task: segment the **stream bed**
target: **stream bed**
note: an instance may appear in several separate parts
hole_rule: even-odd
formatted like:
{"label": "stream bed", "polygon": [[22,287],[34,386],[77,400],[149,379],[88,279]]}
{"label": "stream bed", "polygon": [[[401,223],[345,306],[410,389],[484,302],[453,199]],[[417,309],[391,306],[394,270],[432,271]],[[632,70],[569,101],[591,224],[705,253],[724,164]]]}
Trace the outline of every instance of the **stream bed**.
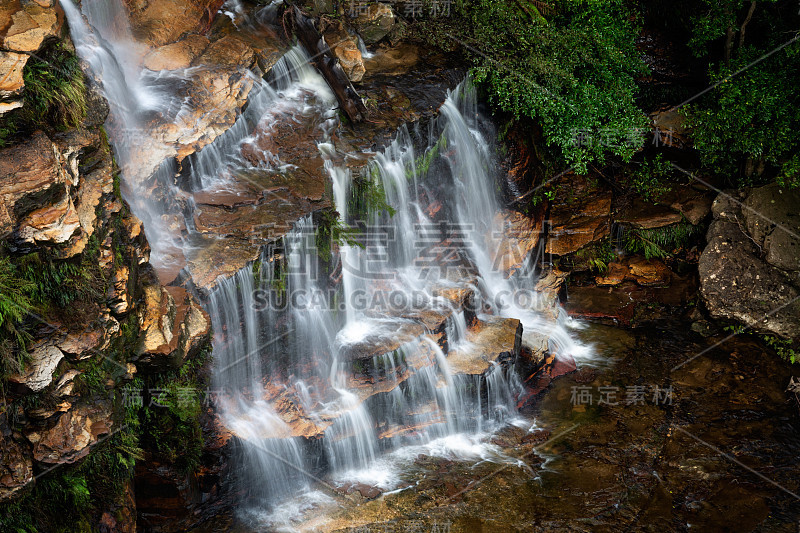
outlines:
{"label": "stream bed", "polygon": [[[800,479],[797,403],[784,392],[791,373],[786,365],[756,342],[723,336],[707,340],[688,332],[688,322],[672,319],[667,326],[628,330],[606,325],[589,325],[577,333],[582,341],[595,344],[596,359],[581,363],[577,371],[555,379],[532,406],[520,410],[521,420],[488,437],[480,447],[482,455],[469,458],[469,442],[451,442],[451,458],[442,448],[405,459],[403,476],[408,486],[369,500],[357,493],[327,495],[324,514],[314,509],[302,520],[286,525],[286,530],[367,532],[612,531],[798,531]],[[254,531],[228,516],[197,531],[214,531],[221,527],[243,532]]]}

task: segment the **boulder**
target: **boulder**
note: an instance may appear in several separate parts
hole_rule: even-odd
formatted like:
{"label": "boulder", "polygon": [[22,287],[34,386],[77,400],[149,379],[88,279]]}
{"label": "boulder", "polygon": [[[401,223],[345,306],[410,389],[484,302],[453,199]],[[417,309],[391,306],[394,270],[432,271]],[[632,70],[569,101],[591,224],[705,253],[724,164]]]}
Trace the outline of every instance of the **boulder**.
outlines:
{"label": "boulder", "polygon": [[352,23],[366,44],[374,44],[390,34],[394,28],[396,23],[396,18],[392,9],[389,5],[380,3],[375,3],[360,9],[357,16]]}
{"label": "boulder", "polygon": [[712,208],[714,219],[707,233],[707,245],[700,258],[698,266],[701,294],[712,316],[736,320],[756,330],[769,332],[787,338],[800,338],[800,272],[795,268],[779,268],[796,266],[800,241],[798,237],[797,192],[783,191],[774,184],[764,187],[741,192],[720,193]]}
{"label": "boulder", "polygon": [[341,66],[345,73],[352,82],[357,82],[361,81],[365,73],[365,68],[363,58],[358,46],[357,37],[350,35],[341,21],[337,21],[328,25],[321,33],[326,43],[331,50],[334,56],[338,59]]}
{"label": "boulder", "polygon": [[800,271],[800,189],[787,190],[776,183],[751,190],[741,208],[745,226],[747,231],[761,248],[765,262],[786,271]]}

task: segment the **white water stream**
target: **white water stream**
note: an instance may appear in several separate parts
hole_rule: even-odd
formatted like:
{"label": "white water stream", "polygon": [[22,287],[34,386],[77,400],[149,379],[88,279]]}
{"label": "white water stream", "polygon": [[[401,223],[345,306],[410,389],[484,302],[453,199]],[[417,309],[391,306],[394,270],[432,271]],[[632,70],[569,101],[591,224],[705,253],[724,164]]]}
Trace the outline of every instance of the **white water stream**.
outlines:
{"label": "white water stream", "polygon": [[[466,312],[436,292],[443,288],[472,290],[482,306],[476,320],[513,316],[523,323],[523,342],[534,333],[547,334],[553,351],[582,359],[591,353],[569,336],[566,317],[549,321],[535,305],[523,308],[499,297],[533,287],[531,276],[507,278],[492,265],[501,226],[496,228],[495,159],[480,125],[474,88],[467,80],[451,92],[431,130],[427,150],[417,151],[408,130],[401,128],[394,142],[371,160],[367,172],[395,211],[393,216],[374,208],[365,213],[367,246],[342,244],[332,262],[339,261],[340,285],[320,275],[322,263],[315,239],[317,229],[310,216],[299,221],[281,243],[265,248],[258,265],[219,280],[205,303],[214,328],[214,389],[223,391],[217,407],[224,424],[237,436],[240,481],[247,490],[246,515],[268,527],[290,527],[311,509],[332,504],[335,498],[320,490],[320,476],[328,483],[361,482],[392,491],[402,480],[403,465],[421,452],[463,460],[508,461],[486,438],[504,424],[517,423],[516,401],[523,387],[512,364],[492,363],[482,376],[459,373],[447,360],[454,349],[468,353],[479,348],[469,342]],[[225,189],[235,171],[258,168],[242,157],[242,148],[252,142],[254,129],[309,110],[321,116],[318,146],[331,180],[340,225],[356,224],[351,208],[353,175],[334,161],[330,132],[337,125],[334,97],[300,47],[294,47],[273,68],[266,80],[257,77],[246,108],[234,125],[192,159],[190,171],[192,190]],[[83,17],[71,0],[62,0],[75,44],[100,80],[112,110],[114,152],[124,169],[133,164],[131,145],[142,140],[126,133],[144,130],[140,118],[148,110],[180,122],[180,103],[157,82],[167,76],[191,76],[192,72],[153,73],[140,68],[142,52],[132,38],[121,0],[82,0]],[[135,183],[128,183],[128,203],[145,222],[155,261],[166,261],[188,245],[164,224],[172,214]],[[403,336],[403,330],[420,322],[386,300],[371,306],[382,293],[421,299],[423,309],[442,315],[449,353],[428,335]],[[433,221],[419,195],[435,183],[451,192],[442,200],[449,224]],[[173,185],[174,163],[168,158],[157,171],[165,195],[185,195]],[[456,242],[445,258],[436,254],[420,265],[420,243]],[[394,347],[365,356],[354,356],[358,348],[385,345]],[[242,17],[240,5],[233,1],[228,14],[236,22]],[[288,297],[292,304],[283,308],[261,304]],[[263,153],[264,165],[281,166],[274,154]]]}

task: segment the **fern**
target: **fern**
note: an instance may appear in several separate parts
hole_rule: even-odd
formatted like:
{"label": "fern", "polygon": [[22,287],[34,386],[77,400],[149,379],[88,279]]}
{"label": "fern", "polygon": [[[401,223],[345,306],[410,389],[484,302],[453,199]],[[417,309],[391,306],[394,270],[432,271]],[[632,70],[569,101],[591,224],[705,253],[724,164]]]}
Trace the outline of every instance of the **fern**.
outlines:
{"label": "fern", "polygon": [[630,230],[624,233],[624,248],[628,253],[642,254],[648,259],[656,258],[665,259],[671,257],[676,249],[686,246],[690,241],[702,231],[701,226],[695,226],[685,221],[676,224],[660,228],[644,229],[639,228]]}

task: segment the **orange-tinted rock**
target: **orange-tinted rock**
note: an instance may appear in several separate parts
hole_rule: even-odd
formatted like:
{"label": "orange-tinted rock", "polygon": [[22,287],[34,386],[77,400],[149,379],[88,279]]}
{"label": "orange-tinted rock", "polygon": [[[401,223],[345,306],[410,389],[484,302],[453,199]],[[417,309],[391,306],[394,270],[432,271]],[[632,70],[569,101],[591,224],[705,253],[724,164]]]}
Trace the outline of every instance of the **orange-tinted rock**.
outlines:
{"label": "orange-tinted rock", "polygon": [[146,55],[143,61],[144,67],[154,71],[165,70],[175,70],[189,67],[196,58],[200,56],[209,45],[209,41],[205,36],[197,35],[188,35],[183,39],[175,43],[170,44],[155,49]]}
{"label": "orange-tinted rock", "polygon": [[665,285],[670,282],[672,275],[671,271],[660,259],[652,259],[648,260],[643,257],[636,256],[629,258],[628,262],[630,278],[638,284],[642,286]]}
{"label": "orange-tinted rock", "polygon": [[542,228],[542,223],[515,211],[507,211],[496,214],[494,227],[501,231],[500,238],[497,242],[497,248],[493,253],[493,268],[504,273],[505,277],[509,277],[516,271],[525,267],[526,261],[539,242]]}
{"label": "orange-tinted rock", "polygon": [[181,287],[163,287],[153,284],[145,284],[143,291],[143,306],[140,312],[140,322],[143,335],[141,350],[137,363],[165,367],[178,365],[188,356],[196,351],[205,340],[210,329],[210,319],[189,293]]}
{"label": "orange-tinted rock", "polygon": [[671,270],[660,259],[652,259],[648,260],[640,256],[633,256],[622,260],[618,262],[609,263],[607,272],[603,275],[596,278],[596,283],[601,286],[613,286],[621,284],[624,281],[633,281],[642,286],[651,286],[666,285],[670,282],[672,275]]}
{"label": "orange-tinted rock", "polygon": [[358,46],[357,38],[349,34],[341,21],[335,21],[327,26],[322,32],[322,36],[341,66],[345,73],[352,82],[359,82],[363,78],[365,71],[363,59]]}
{"label": "orange-tinted rock", "polygon": [[199,0],[195,1],[181,0],[162,0],[155,2],[143,2],[133,3],[130,18],[134,37],[152,47],[158,47],[177,41],[183,34],[188,33],[199,32],[207,21],[209,6],[216,4],[216,0]]}
{"label": "orange-tinted rock", "polygon": [[609,235],[610,229],[611,194],[603,194],[576,204],[564,204],[555,206],[551,209],[550,232],[545,252],[549,254],[561,256],[575,252],[588,244],[599,240]]}
{"label": "orange-tinted rock", "polygon": [[111,433],[110,421],[111,413],[107,406],[100,404],[90,406],[83,405],[61,415],[55,425],[46,429],[29,431],[25,434],[33,448],[33,457],[36,462],[50,464],[72,463],[86,456],[93,445],[97,443],[100,438]]}
{"label": "orange-tinted rock", "polygon": [[491,317],[483,321],[478,321],[475,326],[468,329],[466,343],[447,354],[447,360],[453,373],[475,375],[484,374],[493,364],[506,359],[512,359],[519,355],[522,341],[523,328],[519,320],[509,318]]}
{"label": "orange-tinted rock", "polygon": [[616,218],[617,222],[628,224],[645,229],[659,228],[681,222],[682,218],[681,213],[667,206],[650,202],[640,198],[635,198],[631,205],[623,209]]}
{"label": "orange-tinted rock", "polygon": [[[10,52],[0,51],[0,97],[15,95],[19,93],[24,86],[23,73],[23,69],[26,64],[29,57],[27,54]],[[11,105],[10,103],[4,111],[9,111],[14,108],[21,106],[21,102]]]}

